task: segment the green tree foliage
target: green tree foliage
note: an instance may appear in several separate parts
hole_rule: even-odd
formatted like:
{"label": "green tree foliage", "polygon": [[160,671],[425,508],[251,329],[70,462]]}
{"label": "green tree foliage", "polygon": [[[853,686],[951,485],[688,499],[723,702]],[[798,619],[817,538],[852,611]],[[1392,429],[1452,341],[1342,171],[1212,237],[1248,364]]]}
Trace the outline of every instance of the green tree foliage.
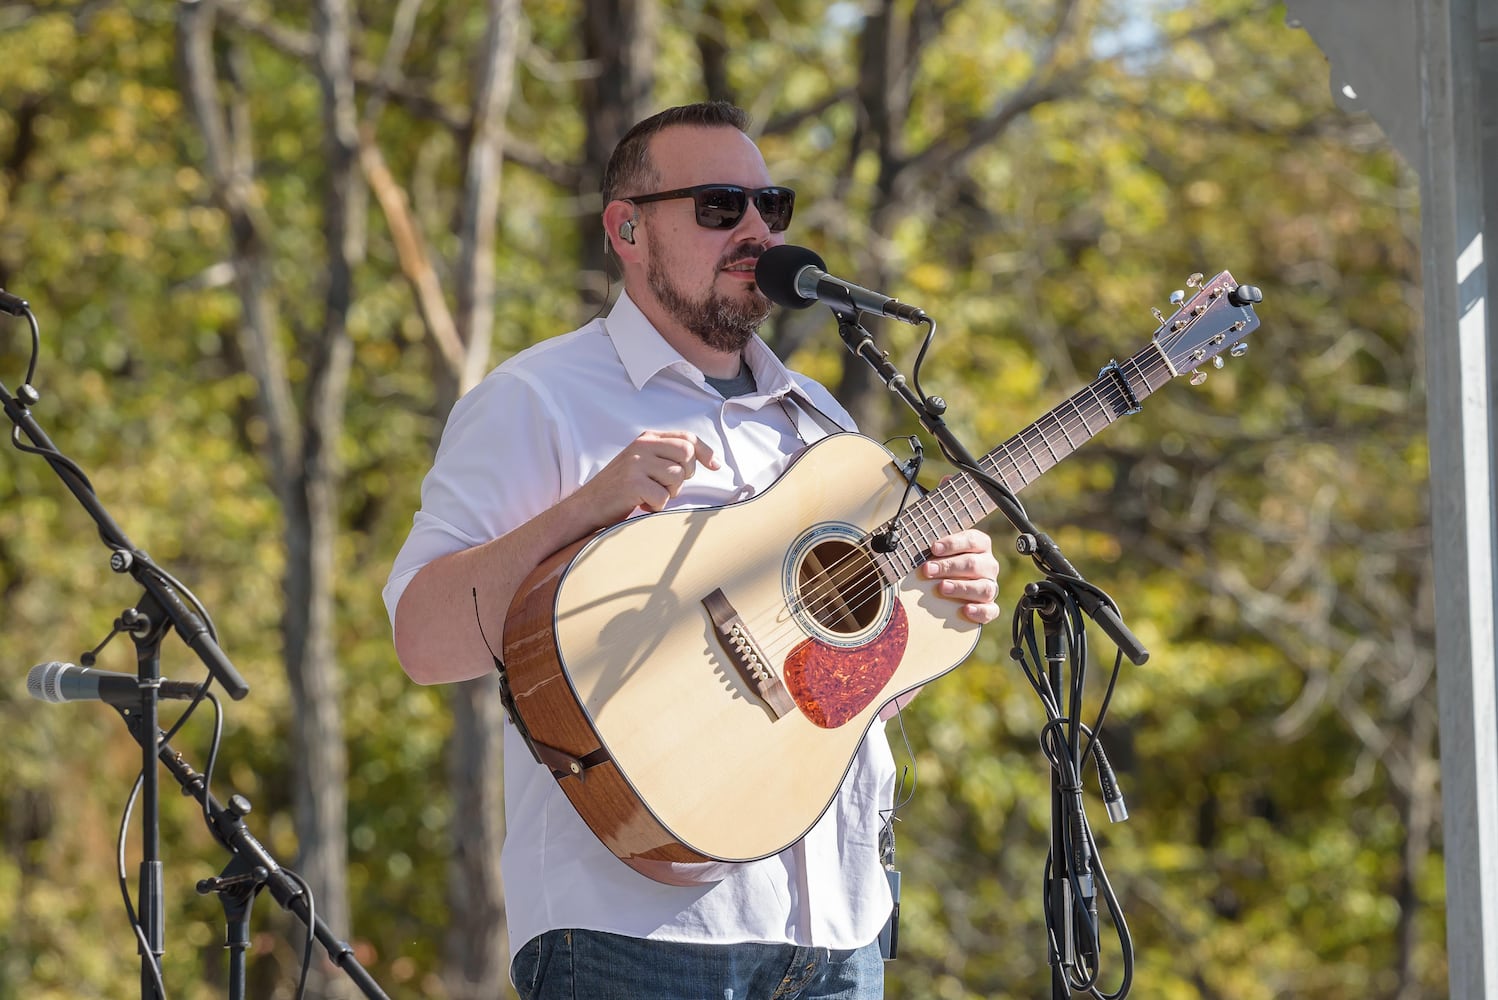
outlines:
{"label": "green tree foliage", "polygon": [[[987,451],[1092,377],[1104,362],[1142,350],[1187,274],[1225,269],[1266,292],[1248,354],[1195,388],[1178,378],[1022,495],[1030,513],[1092,581],[1112,593],[1153,657],[1123,670],[1105,732],[1133,817],[1124,825],[1092,815],[1139,954],[1134,993],[1154,997],[1420,997],[1444,992],[1444,931],[1437,808],[1415,182],[1373,127],[1333,109],[1316,47],[1261,2],[779,3],[702,0],[642,12],[653,46],[653,105],[721,95],[751,109],[772,169],[801,192],[794,240],[817,248],[833,268],[925,306],[941,322],[922,382],[950,400],[949,423],[973,451]],[[203,168],[204,144],[183,99],[171,11],[157,4],[53,2],[0,6],[0,285],[29,298],[43,326],[36,419],[84,469],[126,533],[202,597],[253,694],[228,706],[214,793],[249,797],[252,829],[287,864],[297,856],[282,646],[283,510],[262,458],[268,434],[237,338],[244,317],[226,271],[231,226]],[[442,692],[412,686],[396,666],[379,590],[414,509],[449,389],[384,210],[371,198],[354,292],[336,560],[337,642],[347,734],[349,875],[356,953],[392,996],[443,996],[450,828],[457,800],[445,770],[452,715]],[[1049,774],[1037,746],[1041,709],[1010,657],[1009,628],[991,627],[971,661],[927,689],[903,717],[918,784],[898,823],[905,890],[901,959],[888,968],[891,997],[1032,997],[1049,988],[1039,902],[1049,819]],[[132,989],[139,964],[114,883],[114,839],[140,754],[107,707],[32,704],[15,682],[0,701],[12,762],[0,799],[0,997],[115,997]],[[582,321],[599,289],[586,169],[584,26],[591,4],[525,3],[493,262],[496,360]],[[480,4],[360,3],[355,54],[359,106],[452,298],[474,52],[487,27]],[[322,321],[320,96],[302,48],[312,23],[295,11],[220,4],[219,50],[247,98],[290,384],[306,393],[302,334]],[[91,522],[41,460],[9,451],[0,480],[0,573],[12,665],[79,657],[139,595],[111,572]],[[227,862],[187,802],[164,796],[169,992],[189,999],[222,993],[221,909],[191,888]],[[912,434],[916,424],[859,381],[823,312],[781,315],[768,332],[797,367],[868,401],[869,427]],[[253,993],[289,997],[299,959],[294,922],[263,897],[254,911]],[[0,324],[0,379],[14,393],[29,357],[24,324]],[[880,323],[874,332],[908,371],[919,331]],[[199,718],[172,742],[202,768],[211,727]],[[1092,633],[1089,702],[1096,707],[1113,650]],[[1036,572],[1017,557],[1007,565],[1000,601],[1011,608]],[[194,677],[198,663],[169,639],[163,672]],[[98,665],[133,671],[128,639],[115,639]],[[1013,532],[996,519],[987,524],[1005,550]],[[1102,986],[1120,972],[1110,951]]]}

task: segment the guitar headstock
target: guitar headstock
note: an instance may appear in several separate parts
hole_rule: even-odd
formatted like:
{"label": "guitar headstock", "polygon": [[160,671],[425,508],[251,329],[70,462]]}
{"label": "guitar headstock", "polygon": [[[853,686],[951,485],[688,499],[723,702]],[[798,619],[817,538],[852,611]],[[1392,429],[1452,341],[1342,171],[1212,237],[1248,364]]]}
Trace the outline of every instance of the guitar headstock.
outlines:
{"label": "guitar headstock", "polygon": [[1153,337],[1174,376],[1186,371],[1192,371],[1191,384],[1200,384],[1207,376],[1198,367],[1209,360],[1218,368],[1223,366],[1222,352],[1236,358],[1247,351],[1246,337],[1260,324],[1252,305],[1263,300],[1261,291],[1255,286],[1238,284],[1227,270],[1204,282],[1200,274],[1193,274],[1186,284],[1195,292],[1188,299],[1183,291],[1172,295],[1172,304],[1179,307],[1168,319],[1158,309],[1153,311],[1160,324]]}

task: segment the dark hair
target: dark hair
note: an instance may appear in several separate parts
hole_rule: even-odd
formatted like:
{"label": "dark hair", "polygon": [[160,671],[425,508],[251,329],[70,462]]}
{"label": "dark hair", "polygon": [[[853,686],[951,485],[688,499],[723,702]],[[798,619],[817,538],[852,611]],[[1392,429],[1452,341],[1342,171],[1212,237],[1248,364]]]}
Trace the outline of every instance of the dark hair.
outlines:
{"label": "dark hair", "polygon": [[712,101],[669,108],[639,122],[630,129],[614,148],[604,172],[601,193],[605,205],[621,196],[620,192],[643,193],[656,183],[658,174],[649,157],[649,139],[666,128],[678,126],[731,127],[747,133],[751,117],[742,109],[726,101]]}

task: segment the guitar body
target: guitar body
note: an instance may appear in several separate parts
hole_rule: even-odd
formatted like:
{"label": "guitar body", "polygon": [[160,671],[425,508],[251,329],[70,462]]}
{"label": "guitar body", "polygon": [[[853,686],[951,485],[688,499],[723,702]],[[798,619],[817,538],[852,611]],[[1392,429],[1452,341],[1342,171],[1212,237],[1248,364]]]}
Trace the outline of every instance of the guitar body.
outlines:
{"label": "guitar body", "polygon": [[[805,450],[778,481],[758,496],[725,507],[666,511],[624,521],[553,555],[524,582],[507,619],[503,651],[516,711],[535,744],[561,753],[546,760],[584,821],[618,857],[659,879],[658,862],[749,861],[773,855],[803,837],[831,803],[871,722],[889,700],[952,669],[973,650],[980,628],[952,615],[953,606],[914,572],[892,581],[856,542],[897,513],[906,477],[882,445],[854,433],[825,438]],[[757,675],[722,624],[729,613],[743,630],[743,642],[768,668]]]}

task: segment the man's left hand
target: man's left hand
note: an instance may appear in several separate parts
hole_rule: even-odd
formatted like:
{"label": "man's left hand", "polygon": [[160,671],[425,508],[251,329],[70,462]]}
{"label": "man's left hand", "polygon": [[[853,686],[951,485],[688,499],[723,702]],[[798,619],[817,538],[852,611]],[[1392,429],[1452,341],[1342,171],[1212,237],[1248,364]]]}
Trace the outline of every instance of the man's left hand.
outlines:
{"label": "man's left hand", "polygon": [[923,578],[941,580],[936,589],[939,595],[959,603],[959,613],[970,622],[986,624],[998,618],[1000,609],[997,603],[999,565],[993,554],[991,538],[983,531],[970,529],[937,540],[931,546],[931,558],[919,569]]}

